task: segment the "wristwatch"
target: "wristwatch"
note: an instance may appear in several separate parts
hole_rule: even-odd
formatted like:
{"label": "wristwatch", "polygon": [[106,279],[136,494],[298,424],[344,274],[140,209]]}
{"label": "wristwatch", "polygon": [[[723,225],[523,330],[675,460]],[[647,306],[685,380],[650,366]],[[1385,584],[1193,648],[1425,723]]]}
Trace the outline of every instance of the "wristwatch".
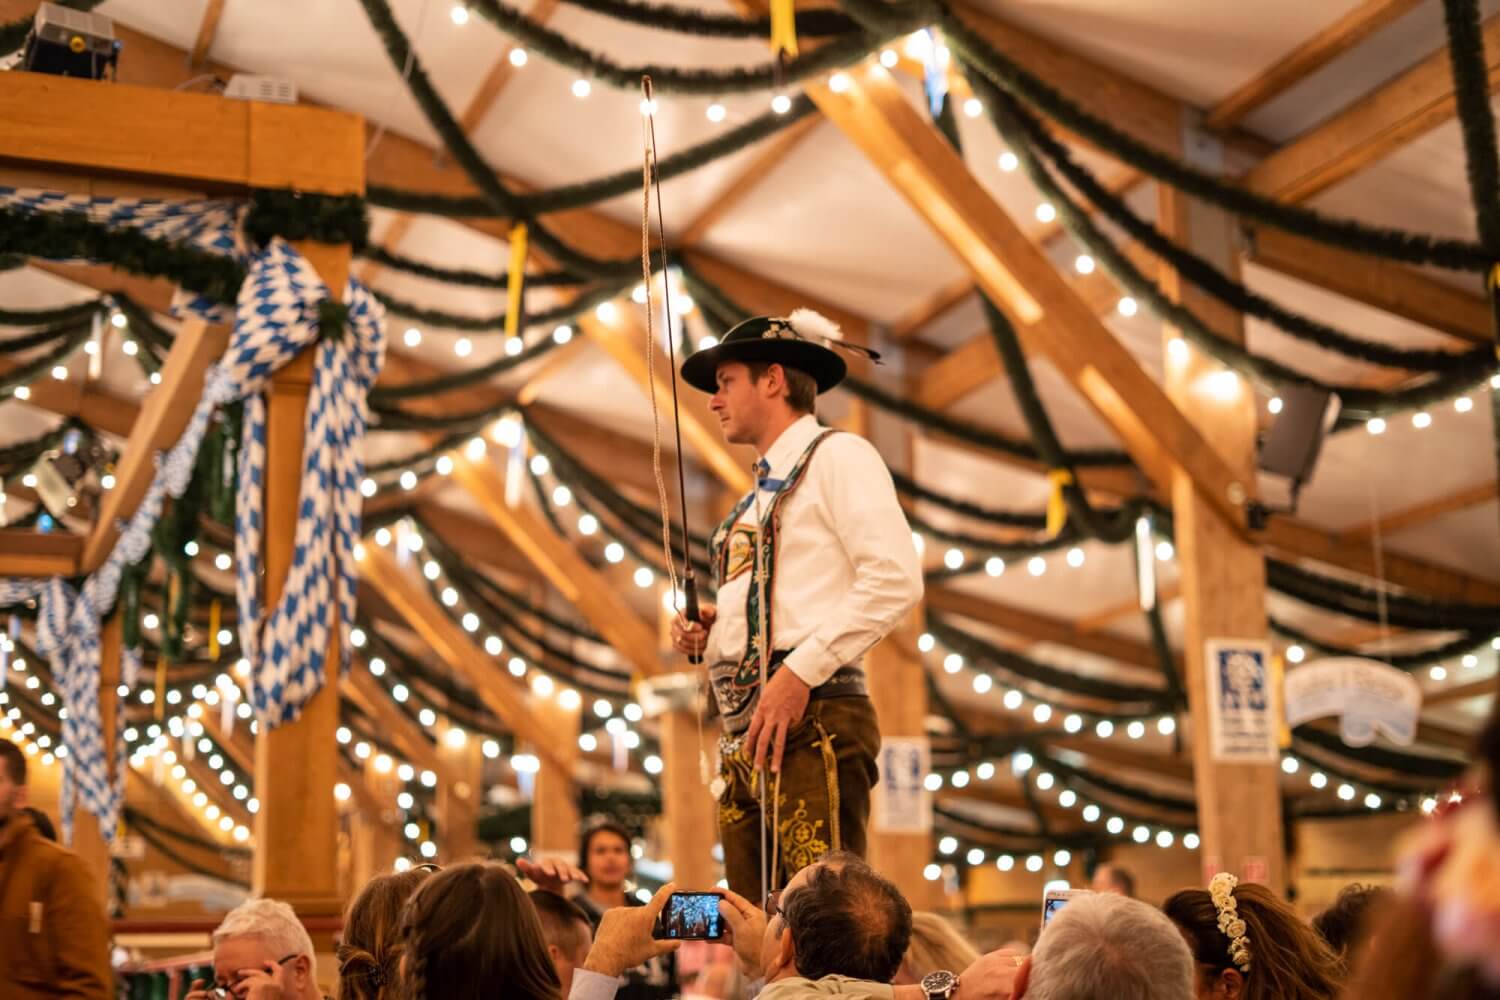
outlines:
{"label": "wristwatch", "polygon": [[935,971],[924,976],[920,983],[920,987],[926,1000],[950,1000],[954,992],[960,985],[959,975],[949,971]]}

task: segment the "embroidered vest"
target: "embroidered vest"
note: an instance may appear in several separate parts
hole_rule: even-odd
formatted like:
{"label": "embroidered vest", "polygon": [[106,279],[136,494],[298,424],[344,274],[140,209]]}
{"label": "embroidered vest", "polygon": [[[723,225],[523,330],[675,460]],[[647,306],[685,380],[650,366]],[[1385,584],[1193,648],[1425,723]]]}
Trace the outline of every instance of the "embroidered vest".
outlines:
{"label": "embroidered vest", "polygon": [[[747,633],[746,647],[738,662],[726,661],[710,667],[710,680],[727,731],[738,731],[747,725],[759,693],[760,669],[760,588],[757,584],[754,543],[757,532],[750,526],[737,523],[755,502],[757,487],[742,499],[715,531],[711,539],[711,550],[714,556],[717,587],[721,593],[727,582],[744,573],[752,574],[745,601]],[[765,589],[767,600],[765,634],[774,637],[772,611],[774,600],[775,565],[782,505],[797,489],[816,450],[836,430],[824,429],[808,445],[786,476],[762,512],[759,535],[762,550],[761,559],[766,574]]]}

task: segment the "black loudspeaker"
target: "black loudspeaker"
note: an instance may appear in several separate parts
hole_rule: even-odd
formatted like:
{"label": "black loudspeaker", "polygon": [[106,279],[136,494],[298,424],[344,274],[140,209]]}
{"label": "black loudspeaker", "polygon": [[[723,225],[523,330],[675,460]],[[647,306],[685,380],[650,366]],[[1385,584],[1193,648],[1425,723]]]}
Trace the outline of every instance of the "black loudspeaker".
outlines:
{"label": "black loudspeaker", "polygon": [[1292,480],[1293,494],[1310,476],[1316,463],[1325,435],[1331,429],[1339,414],[1340,403],[1337,397],[1326,391],[1304,387],[1290,387],[1281,394],[1282,409],[1263,437],[1260,445],[1258,462],[1260,470]]}

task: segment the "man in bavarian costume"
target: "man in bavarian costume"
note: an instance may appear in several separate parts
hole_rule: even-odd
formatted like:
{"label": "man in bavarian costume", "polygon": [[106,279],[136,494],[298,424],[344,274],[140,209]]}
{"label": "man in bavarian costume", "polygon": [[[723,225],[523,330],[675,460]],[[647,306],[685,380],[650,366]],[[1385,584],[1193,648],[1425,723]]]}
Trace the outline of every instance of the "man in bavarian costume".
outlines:
{"label": "man in bavarian costume", "polygon": [[761,780],[765,781],[768,889],[780,889],[794,873],[832,849],[865,854],[871,791],[876,781],[880,734],[861,663],[864,654],[894,628],[922,597],[921,566],[889,473],[876,449],[862,437],[822,427],[814,416],[816,397],[837,385],[847,372],[838,327],[812,310],[797,310],[788,317],[759,317],[739,323],[718,345],[690,356],[681,368],[684,381],[709,394],[727,441],[757,449],[757,488],[740,501],[712,537],[719,603],[702,607],[702,623],[674,622],[673,640],[678,652],[704,656],[722,724],[720,777],[714,783],[729,887],[754,899],[762,888]]}

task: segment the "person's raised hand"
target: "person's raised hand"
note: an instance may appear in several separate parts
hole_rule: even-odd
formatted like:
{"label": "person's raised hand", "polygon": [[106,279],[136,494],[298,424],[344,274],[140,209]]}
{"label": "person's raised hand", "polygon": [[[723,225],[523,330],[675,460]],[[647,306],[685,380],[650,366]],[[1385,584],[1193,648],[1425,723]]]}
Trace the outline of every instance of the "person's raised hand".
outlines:
{"label": "person's raised hand", "polygon": [[716,605],[705,602],[700,604],[699,610],[700,622],[689,622],[680,611],[672,620],[671,632],[673,645],[676,650],[685,655],[695,656],[703,653],[706,647],[709,634],[717,618]]}
{"label": "person's raised hand", "polygon": [[281,1000],[285,996],[282,985],[277,978],[281,968],[276,963],[268,962],[260,968],[239,970],[237,980],[233,989],[233,995],[240,1000]]}
{"label": "person's raised hand", "polygon": [[654,957],[676,951],[682,942],[676,940],[666,941],[654,939],[653,932],[658,917],[676,886],[670,882],[660,889],[645,907],[618,907],[606,910],[595,933],[593,944],[582,968],[608,976],[616,977]]}
{"label": "person's raised hand", "polygon": [[951,1000],[1010,1000],[1016,990],[1018,977],[1027,959],[1017,953],[1001,949],[984,955],[958,974],[960,983]]}
{"label": "person's raised hand", "polygon": [[208,981],[201,979],[194,979],[189,986],[189,991],[182,1000],[214,1000],[214,995],[209,990],[209,985]]}
{"label": "person's raised hand", "polygon": [[791,670],[783,668],[776,671],[764,686],[745,736],[745,745],[754,748],[754,768],[761,769],[769,762],[772,773],[779,773],[787,735],[795,724],[802,719],[809,701],[811,688]]}
{"label": "person's raised hand", "polygon": [[761,950],[768,919],[764,911],[733,891],[726,889],[720,889],[719,911],[729,929],[729,943],[734,947],[741,971],[747,978],[753,980],[761,978],[764,974],[761,964]]}
{"label": "person's raised hand", "polygon": [[563,895],[567,886],[571,884],[588,884],[589,877],[579,868],[562,859],[531,860],[524,858],[517,858],[516,865],[518,873],[530,880],[540,889]]}

